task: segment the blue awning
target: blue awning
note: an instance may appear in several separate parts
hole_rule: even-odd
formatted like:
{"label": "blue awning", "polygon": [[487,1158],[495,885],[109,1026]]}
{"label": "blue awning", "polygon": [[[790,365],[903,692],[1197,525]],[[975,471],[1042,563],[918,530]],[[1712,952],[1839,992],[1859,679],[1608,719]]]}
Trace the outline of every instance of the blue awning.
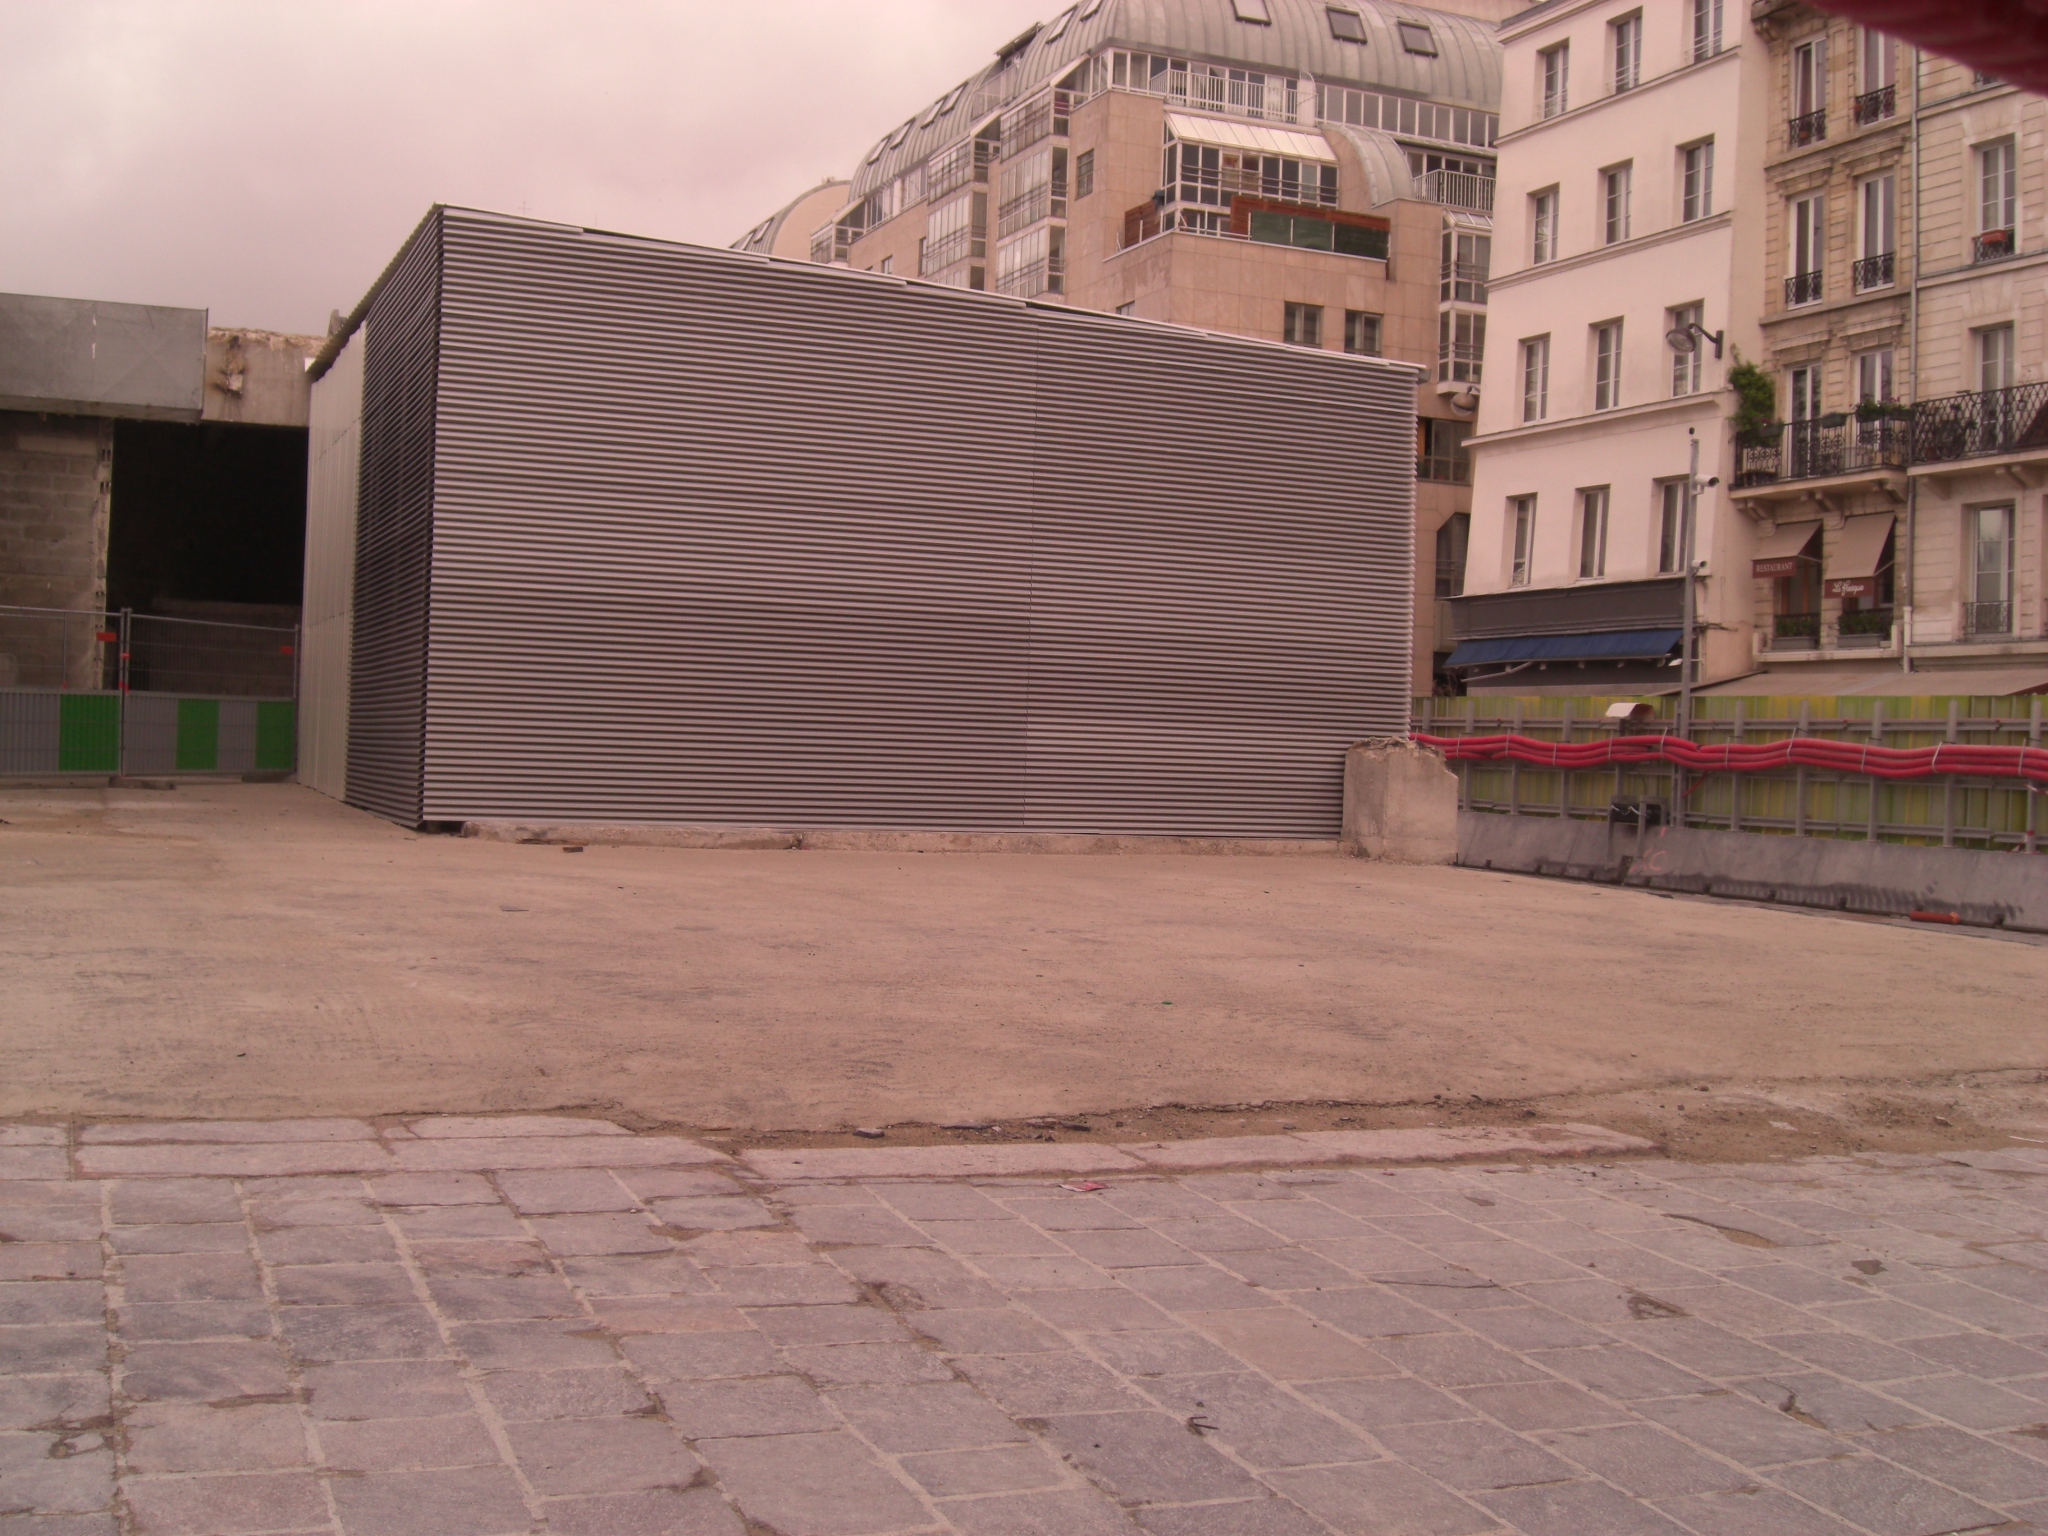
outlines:
{"label": "blue awning", "polygon": [[1461,641],[1444,665],[1452,669],[1494,664],[1533,661],[1593,661],[1660,660],[1668,656],[1683,638],[1683,631],[1677,628],[1619,632],[1490,638]]}

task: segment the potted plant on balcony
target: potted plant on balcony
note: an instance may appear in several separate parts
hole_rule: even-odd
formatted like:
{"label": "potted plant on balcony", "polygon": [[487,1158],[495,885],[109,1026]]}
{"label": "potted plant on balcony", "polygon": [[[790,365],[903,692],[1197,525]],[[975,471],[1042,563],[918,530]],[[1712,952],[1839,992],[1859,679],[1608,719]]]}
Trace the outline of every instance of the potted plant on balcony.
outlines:
{"label": "potted plant on balcony", "polygon": [[1866,399],[1858,404],[1855,410],[1857,421],[1867,423],[1874,422],[1911,421],[1913,414],[1913,407],[1905,403],[1888,400],[1876,400]]}
{"label": "potted plant on balcony", "polygon": [[1775,445],[1783,436],[1783,423],[1775,419],[1775,384],[1769,373],[1755,363],[1743,359],[1738,349],[1727,375],[1728,384],[1736,393],[1736,407],[1731,422],[1738,444],[1747,447],[1767,447]]}

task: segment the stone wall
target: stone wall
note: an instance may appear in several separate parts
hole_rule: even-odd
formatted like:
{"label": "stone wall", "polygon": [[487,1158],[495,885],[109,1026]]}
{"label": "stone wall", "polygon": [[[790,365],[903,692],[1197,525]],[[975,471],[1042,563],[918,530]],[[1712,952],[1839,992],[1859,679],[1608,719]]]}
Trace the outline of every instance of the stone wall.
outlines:
{"label": "stone wall", "polygon": [[[104,603],[113,423],[105,419],[0,411],[0,608],[97,609]],[[99,654],[92,638],[95,622],[0,613],[0,686],[91,688],[99,683]]]}

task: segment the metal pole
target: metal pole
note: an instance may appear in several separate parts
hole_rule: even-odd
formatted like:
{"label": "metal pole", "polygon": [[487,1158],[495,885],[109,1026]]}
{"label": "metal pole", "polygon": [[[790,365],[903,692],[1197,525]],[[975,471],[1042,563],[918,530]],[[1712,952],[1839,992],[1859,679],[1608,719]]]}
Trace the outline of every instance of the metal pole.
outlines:
{"label": "metal pole", "polygon": [[[1871,842],[1879,841],[1879,817],[1878,800],[1881,781],[1875,776],[1866,774],[1868,805],[1866,838]],[[1881,697],[1873,700],[1873,712],[1871,726],[1871,745],[1881,747],[1884,727],[1884,703]]]}
{"label": "metal pole", "polygon": [[[1921,111],[1922,54],[1918,46],[1912,47],[1912,120],[1910,142],[1912,197],[1912,269],[1908,294],[1908,355],[1906,371],[1906,401],[1918,407],[1919,274],[1921,247],[1921,183],[1922,134]],[[1918,481],[1909,474],[1907,484],[1905,573],[1903,611],[1897,619],[1902,673],[1912,673],[1911,647],[1916,589],[1915,545]],[[1908,442],[1908,458],[1913,456],[1917,445]],[[1913,425],[1917,428],[1917,408]]]}
{"label": "metal pole", "polygon": [[[1795,835],[1806,836],[1808,769],[1802,764],[1796,767],[1795,784]],[[1798,723],[1795,732],[1795,737],[1804,737],[1809,733],[1810,713],[1810,702],[1801,699]]]}
{"label": "metal pole", "polygon": [[[1944,788],[1944,809],[1943,844],[1945,848],[1953,847],[1955,830],[1954,807],[1955,775],[1945,775]],[[1957,742],[1958,734],[1959,700],[1951,695],[1948,704],[1946,739],[1949,743]]]}
{"label": "metal pole", "polygon": [[[1738,772],[1730,775],[1730,831],[1741,831],[1741,803],[1745,775]],[[1746,700],[1739,698],[1735,701],[1732,737],[1736,745],[1744,741],[1745,709]]]}
{"label": "metal pole", "polygon": [[1699,444],[1694,429],[1688,428],[1690,458],[1689,470],[1682,507],[1681,562],[1684,574],[1681,679],[1677,733],[1684,739],[1690,739],[1695,662],[1695,573],[1694,566],[1696,503],[1698,488]]}
{"label": "metal pole", "polygon": [[118,634],[117,693],[117,772],[126,775],[126,707],[129,689],[132,618],[132,608],[125,607],[121,610]]}
{"label": "metal pole", "polygon": [[[1571,771],[1561,768],[1559,772],[1560,785],[1559,794],[1560,819],[1571,819]],[[1573,718],[1573,701],[1568,695],[1562,701],[1560,742],[1568,745],[1572,741]]]}
{"label": "metal pole", "polygon": [[[2022,785],[2026,799],[2026,823],[2025,846],[2027,854],[2038,852],[2037,814],[2036,807],[2041,796],[2039,789],[2029,782]],[[2029,745],[2038,749],[2041,745],[2043,720],[2043,699],[2038,693],[2032,698],[2029,737]]]}

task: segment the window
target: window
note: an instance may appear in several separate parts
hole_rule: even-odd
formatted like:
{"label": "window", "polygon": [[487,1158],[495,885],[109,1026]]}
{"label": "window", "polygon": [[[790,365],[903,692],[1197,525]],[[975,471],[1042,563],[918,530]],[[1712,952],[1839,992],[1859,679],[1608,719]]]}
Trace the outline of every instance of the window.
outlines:
{"label": "window", "polygon": [[1605,243],[1612,244],[1629,240],[1631,229],[1632,162],[1604,170],[1601,174],[1604,214],[1603,226]]}
{"label": "window", "polygon": [[1535,194],[1531,196],[1532,264],[1541,264],[1554,260],[1557,254],[1558,190],[1553,188]]}
{"label": "window", "polygon": [[1081,151],[1075,158],[1073,179],[1074,189],[1073,194],[1076,200],[1089,196],[1093,191],[1094,149]]}
{"label": "window", "polygon": [[1135,317],[1135,301],[1128,301],[1117,306],[1114,313],[1120,317]]}
{"label": "window", "polygon": [[1822,270],[1825,252],[1826,215],[1824,198],[1817,195],[1793,200],[1788,206],[1788,254],[1789,272],[1786,281],[1786,303],[1788,307],[1819,301],[1823,296]]}
{"label": "window", "polygon": [[891,274],[893,270],[893,256],[884,256],[876,269],[881,274]]}
{"label": "window", "polygon": [[1235,17],[1241,22],[1270,25],[1271,21],[1268,6],[1268,0],[1232,0]]}
{"label": "window", "polygon": [[1974,332],[1980,391],[1988,392],[2008,389],[2014,385],[2014,330],[2010,323],[1978,330]]}
{"label": "window", "polygon": [[1594,407],[1596,411],[1614,409],[1619,403],[1623,325],[1617,320],[1593,327],[1595,360],[1594,375]]}
{"label": "window", "polygon": [[1866,179],[1858,187],[1859,255],[1853,271],[1853,286],[1858,292],[1892,285],[1895,279],[1895,225],[1896,181],[1891,174]]}
{"label": "window", "polygon": [[1978,147],[1977,153],[1979,178],[1979,228],[1984,231],[2010,231],[2016,227],[2016,166],[2015,143],[2010,137]]}
{"label": "window", "polygon": [[[1671,395],[1675,398],[1698,393],[1702,386],[1702,349],[1696,345],[1690,352],[1672,352],[1671,357]],[[1671,308],[1667,313],[1667,331],[1703,325],[1703,305],[1695,303]]]}
{"label": "window", "polygon": [[1451,419],[1418,417],[1418,453],[1416,473],[1418,480],[1469,484],[1471,479],[1471,458],[1464,444],[1471,430],[1470,423]]}
{"label": "window", "polygon": [[[1827,68],[1827,38],[1823,35],[1797,45],[1791,51],[1790,62],[1791,68],[1790,87],[1791,113],[1795,123],[1819,115],[1824,119],[1826,106]],[[1825,138],[1824,121],[1820,131],[1812,135],[1813,140]],[[1795,137],[1795,144],[1809,141]]]}
{"label": "window", "polygon": [[1442,270],[1440,286],[1440,302],[1486,303],[1490,266],[1491,236],[1467,229],[1446,227],[1442,236]]}
{"label": "window", "polygon": [[1332,36],[1338,40],[1364,44],[1369,40],[1360,14],[1353,11],[1331,7],[1326,10]]}
{"label": "window", "polygon": [[1971,599],[1968,605],[1966,631],[1970,636],[2007,634],[2011,632],[2014,506],[2010,503],[1970,508],[1967,513],[1971,551]]}
{"label": "window", "polygon": [[1239,193],[1283,202],[1334,207],[1338,201],[1338,172],[1337,165],[1175,141],[1165,146],[1162,176],[1168,201],[1227,208]]}
{"label": "window", "polygon": [[1890,402],[1893,398],[1894,353],[1889,349],[1879,349],[1860,354],[1856,357],[1857,393],[1858,402]]}
{"label": "window", "polygon": [[1722,41],[1723,0],[1692,0],[1691,56],[1694,63],[1717,55],[1721,51]]}
{"label": "window", "polygon": [[[1784,470],[1788,477],[1798,477],[1827,469],[1832,456],[1817,424],[1821,413],[1821,370],[1817,367],[1797,367],[1788,372],[1788,427],[1784,445]],[[1809,603],[1791,611],[1805,612],[1816,606]]]}
{"label": "window", "polygon": [[1640,83],[1642,36],[1642,17],[1639,12],[1616,20],[1611,26],[1612,76],[1613,91],[1618,94],[1634,88]]}
{"label": "window", "polygon": [[1578,572],[1580,579],[1595,579],[1604,577],[1608,523],[1609,489],[1605,487],[1583,489],[1579,492],[1580,510],[1580,548]]}
{"label": "window", "polygon": [[1548,335],[1524,340],[1521,345],[1522,381],[1522,421],[1527,422],[1541,421],[1547,418],[1547,395],[1550,349],[1550,339]]}
{"label": "window", "polygon": [[1343,351],[1351,354],[1381,356],[1382,342],[1382,315],[1354,310],[1346,310]]}
{"label": "window", "polygon": [[1438,529],[1435,538],[1435,597],[1452,598],[1462,595],[1469,540],[1470,515],[1462,512],[1452,514]]}
{"label": "window", "polygon": [[1400,20],[1396,24],[1399,38],[1405,51],[1410,54],[1428,57],[1436,57],[1438,53],[1429,24]]}
{"label": "window", "polygon": [[1818,368],[1800,367],[1789,370],[1788,378],[1789,421],[1796,423],[1810,421],[1820,416],[1820,376]]}
{"label": "window", "polygon": [[1569,43],[1562,43],[1541,52],[1542,116],[1547,119],[1561,114],[1568,109]]}
{"label": "window", "polygon": [[1480,383],[1485,337],[1486,315],[1462,311],[1440,311],[1438,377],[1439,382]]}
{"label": "window", "polygon": [[1713,211],[1714,140],[1710,139],[1681,149],[1681,221],[1690,222],[1709,217]]}
{"label": "window", "polygon": [[1861,27],[1858,33],[1858,87],[1860,93],[1868,93],[1895,84],[1895,55],[1891,40],[1883,33],[1868,27]]}
{"label": "window", "polygon": [[1683,479],[1657,482],[1659,518],[1659,539],[1658,570],[1660,574],[1680,574],[1683,561],[1682,546],[1686,483]]}
{"label": "window", "polygon": [[1307,347],[1321,347],[1322,306],[1289,302],[1284,307],[1283,340],[1289,344]]}
{"label": "window", "polygon": [[1537,498],[1533,495],[1512,497],[1508,503],[1512,534],[1510,586],[1528,586],[1531,578],[1534,524]]}

